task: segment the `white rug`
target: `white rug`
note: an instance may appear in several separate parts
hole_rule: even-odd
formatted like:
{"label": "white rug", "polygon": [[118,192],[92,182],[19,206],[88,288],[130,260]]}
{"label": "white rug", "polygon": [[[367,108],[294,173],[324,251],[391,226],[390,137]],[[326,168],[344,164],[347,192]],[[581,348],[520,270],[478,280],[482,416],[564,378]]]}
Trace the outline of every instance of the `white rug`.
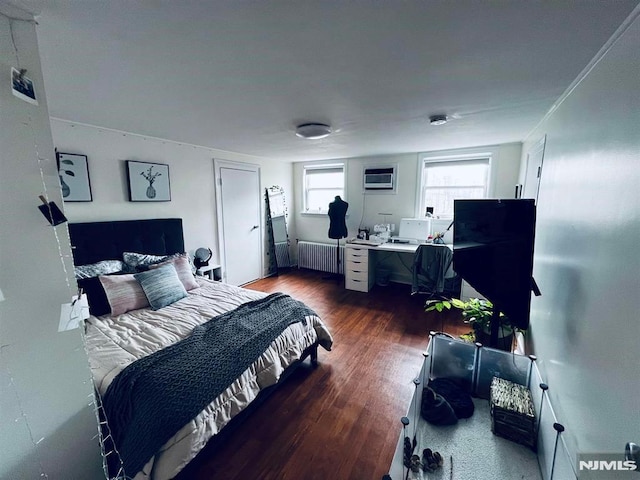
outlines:
{"label": "white rug", "polygon": [[491,431],[491,421],[488,401],[474,398],[475,410],[472,418],[460,420],[453,426],[434,426],[421,419],[418,423],[417,432],[417,445],[414,453],[422,456],[423,449],[428,448],[440,452],[444,459],[444,466],[431,473],[425,472],[409,473],[409,479],[420,480],[432,479],[451,480],[542,480],[536,454],[529,448],[495,435]]}

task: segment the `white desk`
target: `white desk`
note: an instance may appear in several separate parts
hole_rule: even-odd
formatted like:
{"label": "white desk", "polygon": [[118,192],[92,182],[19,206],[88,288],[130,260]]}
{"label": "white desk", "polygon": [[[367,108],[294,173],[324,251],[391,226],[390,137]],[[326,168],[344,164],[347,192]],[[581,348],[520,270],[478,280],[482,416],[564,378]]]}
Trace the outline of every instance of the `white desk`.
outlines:
{"label": "white desk", "polygon": [[[376,251],[381,252],[392,252],[400,254],[409,254],[413,255],[420,244],[385,243],[378,245],[373,245],[346,243],[344,272],[345,274],[345,289],[367,292],[372,288],[375,283],[376,269]],[[485,298],[466,282],[462,279],[460,297],[463,301],[467,301],[471,298]],[[453,249],[453,244],[433,244],[433,245],[445,247]]]}
{"label": "white desk", "polygon": [[[418,248],[420,244],[394,243],[385,243],[378,245],[347,243],[345,251],[345,263],[344,267],[345,279],[345,289],[367,292],[374,286],[376,273],[375,268],[376,252],[392,252],[402,254],[409,254],[413,255]],[[441,244],[434,244],[444,247],[452,247],[451,245]]]}

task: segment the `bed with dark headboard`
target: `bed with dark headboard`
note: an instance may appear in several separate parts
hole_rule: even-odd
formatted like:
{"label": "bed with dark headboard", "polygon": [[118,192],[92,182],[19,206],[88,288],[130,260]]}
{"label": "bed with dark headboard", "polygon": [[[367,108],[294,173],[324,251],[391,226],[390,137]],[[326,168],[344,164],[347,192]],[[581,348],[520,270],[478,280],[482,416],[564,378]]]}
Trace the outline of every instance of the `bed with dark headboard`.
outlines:
{"label": "bed with dark headboard", "polygon": [[155,219],[70,223],[69,232],[75,265],[81,265],[92,264],[102,260],[113,259],[122,259],[123,252],[131,252],[146,253],[156,255],[168,255],[185,252],[184,245],[182,218],[167,218],[165,219]]}
{"label": "bed with dark headboard", "polygon": [[[308,355],[315,364],[318,344],[330,350],[333,339],[320,318],[303,304],[281,294],[269,295],[194,276],[184,253],[184,241],[181,218],[69,224],[69,230],[77,276],[81,266],[103,263],[120,263],[126,251],[144,255],[154,261],[133,273],[113,272],[82,279],[78,283],[90,281],[100,289],[112,308],[105,314],[88,318],[85,327],[85,339],[95,386],[106,413],[110,432],[122,460],[112,465],[114,476],[123,464],[127,478],[165,480],[175,477],[205,445],[219,442],[277,385]],[[188,360],[209,356],[216,363],[230,344],[254,344],[254,340],[245,340],[245,330],[233,331],[234,325],[259,325],[262,332],[262,318],[287,316],[293,320],[282,325],[281,333],[262,342],[268,348],[252,353],[235,349],[226,364],[205,365],[197,375]],[[168,277],[184,294],[156,309],[151,297],[157,292],[146,289],[148,281],[157,277],[164,281]],[[238,357],[246,358],[246,370],[238,369],[233,365]],[[175,418],[183,419],[174,429],[169,431],[166,426]],[[189,405],[199,397],[206,397],[202,404]],[[203,345],[200,338],[214,339],[213,343]],[[285,302],[275,310],[268,310],[281,301]],[[127,294],[137,300],[129,305]],[[209,386],[214,384],[222,385],[217,391]],[[188,348],[200,349],[194,356]],[[141,299],[149,302],[144,305],[136,304]],[[182,374],[175,374],[177,368],[182,368]],[[163,371],[172,373],[159,377]],[[124,294],[124,309],[120,303]]]}

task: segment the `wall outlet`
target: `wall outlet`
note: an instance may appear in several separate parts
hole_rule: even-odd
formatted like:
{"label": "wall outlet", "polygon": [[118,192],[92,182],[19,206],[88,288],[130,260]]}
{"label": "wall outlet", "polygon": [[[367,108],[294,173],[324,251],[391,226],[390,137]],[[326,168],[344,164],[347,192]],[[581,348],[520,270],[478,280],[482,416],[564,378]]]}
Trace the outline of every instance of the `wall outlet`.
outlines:
{"label": "wall outlet", "polygon": [[60,318],[59,323],[58,332],[72,330],[79,327],[82,321],[89,318],[89,309],[86,294],[82,294],[79,300],[76,294],[72,298],[72,303],[66,303],[61,305]]}

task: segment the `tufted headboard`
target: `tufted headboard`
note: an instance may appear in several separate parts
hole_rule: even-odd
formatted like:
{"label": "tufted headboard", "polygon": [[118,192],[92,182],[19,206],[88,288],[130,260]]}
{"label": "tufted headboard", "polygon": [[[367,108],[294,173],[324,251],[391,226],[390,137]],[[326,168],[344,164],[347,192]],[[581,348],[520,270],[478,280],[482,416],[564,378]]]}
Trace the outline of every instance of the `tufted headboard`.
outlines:
{"label": "tufted headboard", "polygon": [[157,255],[166,255],[184,252],[184,241],[182,223],[182,219],[178,218],[155,219],[76,223],[72,223],[68,225],[75,265],[85,265],[108,259],[122,259],[122,252],[133,252]]}

